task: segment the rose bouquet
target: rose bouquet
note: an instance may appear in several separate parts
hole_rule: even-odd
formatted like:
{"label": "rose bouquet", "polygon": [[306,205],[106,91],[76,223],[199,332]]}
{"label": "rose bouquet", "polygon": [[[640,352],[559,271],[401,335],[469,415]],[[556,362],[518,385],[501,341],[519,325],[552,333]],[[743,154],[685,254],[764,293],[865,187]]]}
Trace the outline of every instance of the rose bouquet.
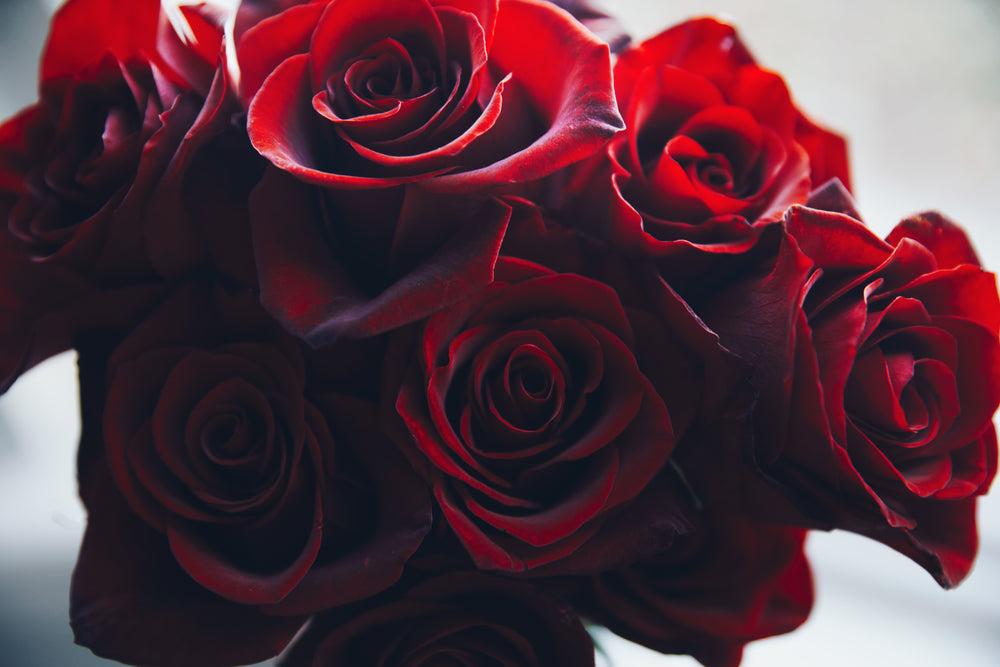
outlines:
{"label": "rose bouquet", "polygon": [[804,116],[779,76],[759,66],[728,24],[695,19],[631,45],[614,20],[582,2],[527,0],[244,0],[236,11],[147,0],[70,0],[55,17],[42,61],[39,102],[0,126],[0,205],[8,224],[0,234],[0,382],[5,389],[30,366],[68,348],[78,351],[82,425],[77,480],[89,520],[72,582],[70,616],[77,641],[100,655],[139,665],[234,665],[282,655],[281,665],[593,665],[595,648],[583,624],[598,624],[659,652],[690,654],[708,667],[738,665],[746,642],[795,629],[809,614],[813,589],[802,546],[807,530],[839,528],[866,535],[917,561],[945,588],[966,577],[978,546],[974,507],[996,474],[997,442],[991,419],[1000,401],[1000,308],[994,276],[984,271],[962,229],[934,212],[908,218],[882,240],[863,224],[852,200],[844,140]]}

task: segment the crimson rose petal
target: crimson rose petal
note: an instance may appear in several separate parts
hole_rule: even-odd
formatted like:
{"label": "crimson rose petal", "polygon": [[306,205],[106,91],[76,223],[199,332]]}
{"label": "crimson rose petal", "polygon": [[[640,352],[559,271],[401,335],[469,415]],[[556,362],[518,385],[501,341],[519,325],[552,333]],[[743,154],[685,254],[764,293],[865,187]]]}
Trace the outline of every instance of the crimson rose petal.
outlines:
{"label": "crimson rose petal", "polygon": [[[209,591],[238,603],[265,607],[270,614],[298,616],[366,597],[394,584],[431,524],[430,498],[426,488],[378,429],[375,406],[365,399],[328,393],[339,389],[336,372],[325,370],[351,367],[341,355],[355,355],[355,348],[330,347],[305,359],[307,349],[266,316],[252,292],[230,296],[189,286],[176,292],[117,348],[109,359],[107,402],[104,408],[104,452],[114,481],[133,512],[165,537],[172,557],[191,578]],[[92,493],[87,480],[81,480],[81,494]]]}

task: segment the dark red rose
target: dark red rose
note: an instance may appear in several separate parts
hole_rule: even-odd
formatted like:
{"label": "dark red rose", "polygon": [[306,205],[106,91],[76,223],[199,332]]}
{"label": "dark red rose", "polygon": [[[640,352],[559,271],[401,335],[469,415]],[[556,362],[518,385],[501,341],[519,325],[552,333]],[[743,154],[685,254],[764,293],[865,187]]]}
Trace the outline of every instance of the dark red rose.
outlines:
{"label": "dark red rose", "polygon": [[582,225],[634,251],[656,254],[670,253],[676,240],[692,241],[718,252],[738,252],[752,244],[751,223],[777,220],[790,204],[805,204],[810,188],[836,176],[847,184],[846,150],[843,140],[808,121],[794,105],[781,77],[758,66],[731,27],[708,18],[687,21],[620,53],[614,72],[616,95],[626,123],[626,131],[614,138],[601,156],[579,166],[565,195],[573,215],[568,224]]}
{"label": "dark red rose", "polygon": [[[634,558],[656,545],[661,528],[667,540],[684,526],[670,502],[645,504],[640,512],[633,503],[665,465],[678,439],[686,432],[706,395],[722,388],[706,386],[706,367],[712,363],[710,347],[723,356],[714,339],[678,300],[672,319],[661,325],[652,315],[627,311],[609,286],[578,275],[557,273],[520,260],[505,259],[496,281],[467,300],[432,316],[413,338],[408,331],[397,336],[386,367],[403,380],[387,379],[387,408],[403,419],[395,437],[431,485],[445,518],[479,568],[522,571],[550,564],[574,571],[592,571]],[[628,543],[614,541],[620,513],[645,517]],[[675,382],[659,394],[652,382],[668,376]]]}
{"label": "dark red rose", "polygon": [[[185,59],[167,57],[179,51],[178,38],[162,15],[158,1],[140,0],[121,10],[96,0],[78,0],[69,3],[55,16],[41,71],[41,101],[7,122],[0,131],[0,184],[9,233],[23,253],[35,260],[49,260],[68,265],[99,281],[143,278],[148,274],[141,211],[197,118],[218,57],[221,35],[201,30],[207,48],[214,49],[210,66],[195,55]],[[86,32],[88,40],[77,39]]]}
{"label": "dark red rose", "polygon": [[[157,275],[170,277],[215,262],[223,274],[254,284],[247,218],[223,210],[233,199],[233,190],[243,189],[240,205],[245,210],[249,185],[234,183],[246,170],[247,159],[207,176],[209,158],[221,151],[205,147],[229,126],[230,114],[239,107],[228,91],[224,71],[216,69],[223,34],[204,7],[181,9],[194,38],[183,42],[155,0],[138,0],[123,5],[95,0],[71,0],[55,15],[41,67],[41,100],[0,126],[0,240],[3,261],[0,311],[0,387],[8,385],[23,369],[72,346],[74,337],[85,328],[126,331],[141,319],[165,290]],[[192,180],[212,189],[189,193]],[[200,206],[183,208],[193,197]],[[254,154],[243,135],[244,151]]]}
{"label": "dark red rose", "polygon": [[805,622],[813,601],[812,579],[802,547],[806,531],[752,523],[730,514],[719,514],[711,521],[701,514],[692,532],[679,536],[667,551],[624,569],[593,576],[580,602],[583,613],[623,637],[663,653],[690,654],[707,667],[738,667],[746,643],[757,639],[789,632]]}
{"label": "dark red rose", "polygon": [[853,197],[838,179],[832,179],[812,191],[806,204],[808,208],[843,214],[861,222],[863,217],[858,213],[856,203]]}
{"label": "dark red rose", "polygon": [[146,251],[156,272],[166,278],[178,278],[209,270],[245,287],[254,288],[258,284],[250,231],[249,208],[250,195],[268,165],[249,144],[244,127],[238,125],[238,105],[228,83],[224,60],[217,70],[207,97],[151,193],[140,217]]}
{"label": "dark red rose", "polygon": [[594,646],[578,617],[566,604],[528,584],[471,573],[449,573],[415,586],[398,599],[381,600],[382,605],[319,616],[279,663],[283,667],[331,667],[343,665],[380,665],[386,667],[414,667],[433,664],[488,665],[499,667],[546,667],[554,665],[585,667],[594,666]]}
{"label": "dark red rose", "polygon": [[[251,293],[229,298],[186,288],[177,293],[115,349],[108,362],[106,403],[103,408],[103,437],[87,443],[89,465],[81,465],[81,494],[93,520],[105,526],[106,514],[134,514],[160,536],[157,549],[167,549],[171,561],[206,592],[189,597],[178,594],[178,615],[209,593],[241,605],[259,606],[270,614],[302,615],[367,597],[394,584],[432,522],[428,490],[391,443],[379,433],[374,405],[361,399],[327,393],[327,379],[313,375],[338,362],[325,357],[305,360],[302,344],[268,320]],[[88,540],[80,557],[81,583],[73,598],[78,609],[91,609],[102,582],[115,591],[122,585],[100,562],[118,548],[96,535]],[[144,601],[126,597],[106,602],[97,618],[82,612],[73,619],[79,635],[104,637],[93,649],[105,653],[140,650],[139,637],[109,637],[91,624],[142,610]],[[118,503],[91,482],[109,475],[129,511],[113,508]],[[148,571],[140,590],[162,586],[157,571]],[[138,662],[161,662],[151,647]],[[99,394],[101,386],[83,386],[83,392]],[[179,629],[187,626],[184,617],[170,620]],[[322,354],[336,356],[342,352],[332,347]],[[120,529],[127,532],[136,521],[128,520]]]}
{"label": "dark red rose", "polygon": [[[341,338],[373,336],[421,319],[464,298],[489,283],[510,214],[509,206],[473,193],[533,181],[592,153],[622,126],[613,99],[608,48],[556,6],[530,0],[472,3],[419,0],[374,4],[361,0],[303,3],[274,0],[243,3],[237,17],[242,96],[249,106],[247,126],[254,146],[275,165],[254,192],[250,217],[263,305],[290,331],[315,346]],[[555,86],[536,63],[562,72]]]}
{"label": "dark red rose", "polygon": [[183,106],[182,90],[169,82],[157,86],[155,68],[141,61],[120,62],[109,56],[79,74],[68,86],[10,120],[3,129],[3,185],[7,193],[16,199],[8,214],[6,229],[27,256],[37,260],[51,260],[87,270],[96,264],[107,272],[141,274],[144,251],[141,241],[141,228],[133,212],[138,198],[140,205],[148,194],[150,177],[156,178],[172,151],[168,146],[166,156],[151,151],[140,169],[143,154],[152,137],[160,131],[159,145],[172,133],[175,148],[197,110],[185,121],[183,111],[166,117],[181,124],[164,127],[162,114],[180,100]]}
{"label": "dark red rose", "polygon": [[[248,128],[253,145],[274,164],[307,182],[338,188],[374,188],[421,180],[428,189],[468,192],[534,180],[591,154],[623,126],[614,102],[608,48],[571,17],[549,3],[530,0],[490,0],[474,3],[455,0],[412,0],[373,3],[368,0],[341,0],[292,5],[244,32],[238,46],[242,98],[248,106]],[[288,3],[253,3],[247,9],[258,18],[269,9],[279,10]]]}
{"label": "dark red rose", "polygon": [[[760,273],[726,291],[703,314],[727,346],[754,364],[759,391],[753,457],[762,474],[804,515],[807,526],[845,528],[880,540],[909,556],[930,571],[943,586],[954,586],[967,574],[976,550],[975,497],[986,492],[996,471],[997,445],[991,418],[1000,402],[1000,312],[994,275],[982,271],[961,229],[937,216],[927,215],[902,223],[884,243],[858,221],[840,214],[793,206],[785,218],[792,240],[787,238],[770,273]],[[775,498],[765,510],[778,517],[782,502]]]}

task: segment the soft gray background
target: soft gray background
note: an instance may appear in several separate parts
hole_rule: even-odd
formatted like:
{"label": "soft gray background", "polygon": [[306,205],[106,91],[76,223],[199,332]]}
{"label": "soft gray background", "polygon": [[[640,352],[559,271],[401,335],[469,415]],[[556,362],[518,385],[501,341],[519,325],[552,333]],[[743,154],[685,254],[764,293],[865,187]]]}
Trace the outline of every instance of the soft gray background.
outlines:
{"label": "soft gray background", "polygon": [[[1000,231],[996,223],[1000,145],[1000,3],[996,0],[840,0],[831,3],[796,0],[735,0],[647,2],[622,0],[608,4],[637,38],[650,35],[686,17],[712,12],[730,17],[760,62],[784,75],[800,107],[850,138],[855,195],[869,224],[883,236],[902,216],[936,207],[967,227],[987,268],[1000,268]],[[1000,503],[1000,492],[981,502],[980,521],[983,544],[976,570],[959,590],[944,593],[913,563],[880,545],[848,534],[814,534],[808,543],[818,585],[818,601],[811,620],[796,633],[750,645],[743,665],[748,667],[815,666],[996,667],[1000,657]],[[27,373],[0,402],[0,665],[7,667],[66,667],[110,664],[73,645],[67,622],[68,580],[86,518],[75,496],[73,462],[78,426],[73,358],[65,354]],[[37,58],[55,0],[0,0],[0,118],[34,101]],[[697,664],[691,659],[659,656],[608,636],[607,642],[617,667]]]}

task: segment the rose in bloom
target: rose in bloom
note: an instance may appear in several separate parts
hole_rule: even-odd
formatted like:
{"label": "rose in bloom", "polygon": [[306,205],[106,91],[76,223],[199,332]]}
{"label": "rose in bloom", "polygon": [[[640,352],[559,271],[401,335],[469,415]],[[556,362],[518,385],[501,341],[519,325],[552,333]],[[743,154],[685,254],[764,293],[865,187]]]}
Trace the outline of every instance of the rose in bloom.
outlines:
{"label": "rose in bloom", "polygon": [[[410,0],[400,1],[338,0],[295,4],[252,27],[241,36],[238,48],[242,96],[248,106],[248,130],[254,146],[275,165],[310,183],[339,188],[370,188],[427,180],[427,187],[464,192],[534,180],[591,154],[622,126],[614,101],[608,47],[553,4],[528,0],[461,2],[454,0]],[[247,10],[259,18],[268,8],[251,2]]]}
{"label": "rose in bloom", "polygon": [[[663,527],[672,536],[682,523],[663,518],[674,511],[670,502],[655,503],[640,512],[633,503],[665,465],[679,437],[687,430],[705,390],[706,345],[715,341],[682,305],[666,325],[652,327],[656,336],[645,336],[645,320],[638,314],[629,314],[609,286],[578,275],[555,273],[538,265],[507,258],[498,272],[497,281],[462,303],[432,316],[412,340],[408,331],[397,336],[387,360],[388,382],[389,410],[402,418],[394,437],[429,482],[444,516],[479,568],[519,571],[546,565],[577,571],[597,571],[612,562],[626,561],[656,540],[636,537]],[[629,544],[614,542],[620,513],[645,516]],[[648,375],[659,377],[662,370],[671,369],[674,386],[665,385],[666,405]],[[637,363],[639,345],[650,354]]]}
{"label": "rose in bloom", "polygon": [[564,603],[527,584],[470,573],[450,573],[419,584],[397,599],[381,599],[382,605],[319,616],[281,661],[282,667],[349,665],[382,665],[386,667],[414,667],[433,664],[492,665],[499,667],[545,667],[549,665],[594,666],[594,649],[592,641],[575,613]]}
{"label": "rose in bloom", "polygon": [[[183,13],[197,39],[184,45],[162,13],[157,0],[137,0],[121,6],[101,0],[70,0],[56,13],[42,61],[40,81],[41,100],[0,125],[0,251],[3,255],[0,340],[0,386],[6,386],[24,369],[71,346],[75,334],[88,327],[128,330],[164,292],[152,285],[166,255],[175,264],[194,252],[196,237],[177,238],[182,217],[167,213],[162,204],[163,191],[175,186],[192,162],[197,149],[228,123],[224,76],[213,81],[222,33],[200,10],[186,8]],[[228,249],[240,234],[223,233]],[[160,233],[149,239],[146,234],[161,221]],[[197,225],[209,231],[219,225]]]}
{"label": "rose in bloom", "polygon": [[[509,206],[484,197],[496,187],[518,187],[592,154],[621,127],[612,89],[609,49],[569,15],[550,3],[519,0],[474,3],[418,0],[373,3],[366,0],[338,0],[334,2],[246,2],[237,17],[242,96],[248,107],[247,128],[254,147],[274,164],[253,193],[250,223],[263,305],[291,332],[315,346],[346,337],[369,337],[421,319],[464,298],[489,282],[510,214]],[[560,70],[558,82],[545,75]]]}
{"label": "rose in bloom", "polygon": [[760,397],[756,413],[754,461],[785,498],[764,503],[773,517],[789,499],[810,526],[846,528],[873,537],[912,557],[946,586],[954,586],[968,573],[976,550],[975,497],[986,492],[997,469],[997,444],[991,418],[1000,402],[1000,312],[995,277],[983,271],[962,230],[939,216],[928,214],[901,223],[884,243],[856,220],[840,214],[794,207],[785,218],[794,243],[785,242],[773,269],[728,290],[704,315],[729,348],[746,357],[756,367]]}
{"label": "rose in bloom", "polygon": [[667,551],[624,569],[603,573],[592,578],[578,603],[588,615],[623,637],[663,653],[690,654],[707,667],[738,667],[746,642],[791,631],[806,621],[814,595],[809,568],[802,548],[806,531],[748,522],[732,514],[717,513],[711,521],[701,514],[692,532],[679,536]]}
{"label": "rose in bloom", "polygon": [[752,243],[750,223],[777,219],[790,204],[805,203],[810,189],[834,177],[848,184],[845,141],[810,122],[794,105],[781,77],[758,66],[731,27],[708,18],[685,22],[620,53],[614,72],[616,95],[628,129],[614,138],[602,155],[580,166],[567,192],[566,201],[579,217],[579,222],[627,248],[660,255],[673,249],[671,242],[680,239],[705,245],[716,252],[738,252]]}
{"label": "rose in bloom", "polygon": [[[41,71],[41,101],[8,121],[0,130],[0,207],[7,216],[6,231],[22,253],[37,261],[51,261],[70,266],[98,280],[143,277],[148,270],[140,213],[201,112],[218,53],[221,35],[196,13],[187,13],[199,30],[206,53],[187,52],[187,58],[169,56],[180,52],[178,37],[161,18],[159,2],[142,0],[132,3],[111,21],[109,4],[96,0],[71,1],[55,16]],[[82,31],[91,35],[87,40],[76,39]],[[200,56],[211,57],[211,66]]]}
{"label": "rose in bloom", "polygon": [[[267,319],[252,293],[230,298],[189,288],[175,294],[115,350],[108,362],[102,440],[90,441],[81,460],[81,491],[96,531],[85,540],[75,585],[73,623],[78,639],[102,654],[124,656],[141,663],[163,662],[157,653],[171,628],[180,636],[191,630],[186,613],[208,595],[224,617],[212,624],[235,624],[251,614],[242,607],[266,608],[268,614],[299,616],[367,597],[393,584],[431,525],[430,499],[423,483],[378,429],[374,404],[345,395],[306,392],[306,385],[327,386],[321,369],[338,366],[336,349],[324,351],[335,358],[305,358],[302,344]],[[106,631],[146,607],[141,594],[117,597],[101,590],[153,591],[174,579],[185,581],[161,615],[163,621],[126,634]],[[158,562],[172,562],[166,582],[155,569],[129,582],[104,564],[121,558],[122,544],[139,538],[150,543],[137,550]],[[287,629],[289,621],[274,621],[259,641],[281,650],[273,633]],[[119,516],[131,516],[116,531],[111,528]],[[82,390],[100,396],[100,386],[85,385]],[[95,484],[113,479],[113,493]],[[167,649],[167,655],[183,655],[180,647]]]}

